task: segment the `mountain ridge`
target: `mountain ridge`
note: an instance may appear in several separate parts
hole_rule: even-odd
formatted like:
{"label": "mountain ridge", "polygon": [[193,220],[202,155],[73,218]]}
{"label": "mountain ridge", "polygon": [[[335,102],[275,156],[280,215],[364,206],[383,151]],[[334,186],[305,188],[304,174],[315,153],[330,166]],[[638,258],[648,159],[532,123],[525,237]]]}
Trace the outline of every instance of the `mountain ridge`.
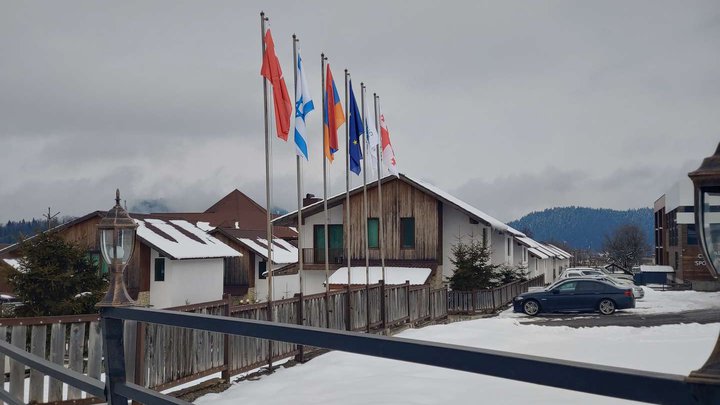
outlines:
{"label": "mountain ridge", "polygon": [[534,211],[518,219],[507,223],[512,227],[524,232],[529,232],[533,238],[539,241],[563,243],[572,248],[581,249],[601,250],[605,236],[609,235],[622,225],[633,224],[639,225],[642,230],[648,244],[652,244],[654,229],[652,208],[643,208],[620,210],[572,206],[547,208],[541,211]]}

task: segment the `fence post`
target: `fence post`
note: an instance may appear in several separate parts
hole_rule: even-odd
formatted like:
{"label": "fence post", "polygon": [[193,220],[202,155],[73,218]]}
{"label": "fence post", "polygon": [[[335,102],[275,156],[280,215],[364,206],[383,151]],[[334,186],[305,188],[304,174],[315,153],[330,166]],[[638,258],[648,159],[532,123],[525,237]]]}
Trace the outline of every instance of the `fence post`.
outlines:
{"label": "fence post", "polygon": [[407,303],[408,323],[412,324],[411,308],[410,289],[410,281],[406,280],[406,286],[407,296],[406,294],[407,302]]}
{"label": "fence post", "polygon": [[[224,381],[228,382],[230,379],[231,359],[230,340],[230,335],[224,333],[223,338],[223,350],[224,348],[223,357],[223,369],[221,373],[221,377]],[[224,294],[223,297],[224,303],[223,312],[223,316],[227,317],[231,317],[231,310],[232,298],[230,294]]]}
{"label": "fence post", "polygon": [[[144,348],[146,329],[146,323],[142,322],[138,322],[136,326],[135,353],[135,374],[134,372],[135,383],[140,386],[145,386],[145,355],[146,351]],[[134,405],[140,404],[136,401],[133,401]]]}
{"label": "fence post", "polygon": [[497,308],[496,304],[495,293],[495,288],[491,288],[491,292],[492,302],[493,313],[495,312]]}
{"label": "fence post", "polygon": [[369,333],[370,331],[371,320],[370,313],[371,309],[370,300],[369,280],[366,280],[365,296],[366,304],[366,332]]}
{"label": "fence post", "polygon": [[381,304],[382,326],[384,332],[387,327],[387,320],[386,301],[386,297],[385,280],[380,280],[379,283],[380,283],[381,295]]}
{"label": "fence post", "polygon": [[346,320],[346,328],[348,331],[352,331],[352,301],[351,286],[352,285],[348,284],[346,292],[347,296]]}
{"label": "fence post", "polygon": [[[431,320],[435,319],[434,318],[432,312],[432,286],[428,285],[427,290],[428,290],[427,294],[428,304],[428,316],[429,314]],[[447,296],[445,299],[447,300]]]}
{"label": "fence post", "polygon": [[472,290],[471,291],[471,312],[474,313],[476,312],[477,306],[477,291],[479,290],[474,289]]}
{"label": "fence post", "polygon": [[103,336],[103,352],[105,360],[106,386],[106,394],[109,405],[127,404],[128,398],[117,393],[115,389],[116,385],[126,383],[125,357],[123,338],[124,331],[122,320],[103,317],[101,312],[101,317]]}
{"label": "fence post", "polygon": [[[302,326],[304,323],[304,297],[301,288],[301,292],[295,295],[298,299],[297,310],[296,323]],[[298,352],[295,358],[296,361],[302,363],[304,362],[304,345],[297,345]]]}

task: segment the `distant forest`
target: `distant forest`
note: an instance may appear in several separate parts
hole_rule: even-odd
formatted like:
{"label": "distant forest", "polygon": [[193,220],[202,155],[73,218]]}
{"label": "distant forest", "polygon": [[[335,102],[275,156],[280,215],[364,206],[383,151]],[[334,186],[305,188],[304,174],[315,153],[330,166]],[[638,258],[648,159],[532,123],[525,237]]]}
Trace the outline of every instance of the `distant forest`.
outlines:
{"label": "distant forest", "polygon": [[605,236],[611,234],[619,227],[626,224],[635,224],[640,226],[648,244],[652,245],[654,229],[653,216],[653,210],[649,208],[632,209],[622,211],[616,210],[579,207],[572,206],[570,207],[558,207],[528,214],[518,220],[510,222],[509,225],[519,230],[531,234],[535,240],[563,243],[572,248],[581,249],[601,250]]}
{"label": "distant forest", "polygon": [[[46,219],[36,219],[34,218],[30,220],[8,221],[5,225],[0,224],[0,243],[5,244],[12,244],[17,242],[22,237],[27,237],[32,236],[41,231],[47,229],[48,224]],[[60,223],[70,222],[74,217],[66,217],[62,217],[59,222],[56,218],[51,221],[51,227],[57,226]]]}

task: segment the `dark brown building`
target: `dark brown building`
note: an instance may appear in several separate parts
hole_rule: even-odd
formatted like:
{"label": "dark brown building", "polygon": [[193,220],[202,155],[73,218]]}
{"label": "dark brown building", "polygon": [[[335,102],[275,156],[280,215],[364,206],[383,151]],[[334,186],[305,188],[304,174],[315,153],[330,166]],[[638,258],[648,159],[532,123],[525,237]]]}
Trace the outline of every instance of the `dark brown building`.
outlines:
{"label": "dark brown building", "polygon": [[699,242],[699,238],[695,223],[694,211],[693,186],[689,178],[680,180],[665,194],[656,200],[654,204],[655,252],[655,264],[672,266],[675,271],[674,277],[677,282],[691,282],[700,286],[704,283],[710,282],[714,280],[707,268],[705,260]]}

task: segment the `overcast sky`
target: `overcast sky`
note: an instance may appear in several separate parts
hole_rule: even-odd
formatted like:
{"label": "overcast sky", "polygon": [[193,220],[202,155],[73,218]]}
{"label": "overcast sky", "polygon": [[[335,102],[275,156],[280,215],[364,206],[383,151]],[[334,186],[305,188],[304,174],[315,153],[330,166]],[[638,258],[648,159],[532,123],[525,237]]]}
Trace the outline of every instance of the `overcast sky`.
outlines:
{"label": "overcast sky", "polygon": [[[713,152],[720,138],[720,1],[501,2],[453,1],[406,2],[142,1],[107,2],[1,1],[0,9],[0,221],[41,216],[49,206],[67,216],[111,208],[117,186],[130,207],[145,199],[160,199],[177,211],[203,210],[236,187],[264,205],[264,152],[259,11],[266,10],[289,88],[292,95],[292,34],[297,32],[313,98],[320,100],[320,52],[326,52],[340,90],[345,67],[351,72],[356,93],[362,80],[380,96],[401,172],[429,181],[502,220],[516,219],[528,212],[554,206],[575,205],[623,209],[649,206],[672,184]],[[295,164],[293,144],[274,141],[274,205],[292,209],[295,203]],[[308,116],[311,161],[305,175],[306,191],[322,195],[321,114],[317,110]],[[331,168],[331,195],[344,190],[344,160],[340,157]]]}

